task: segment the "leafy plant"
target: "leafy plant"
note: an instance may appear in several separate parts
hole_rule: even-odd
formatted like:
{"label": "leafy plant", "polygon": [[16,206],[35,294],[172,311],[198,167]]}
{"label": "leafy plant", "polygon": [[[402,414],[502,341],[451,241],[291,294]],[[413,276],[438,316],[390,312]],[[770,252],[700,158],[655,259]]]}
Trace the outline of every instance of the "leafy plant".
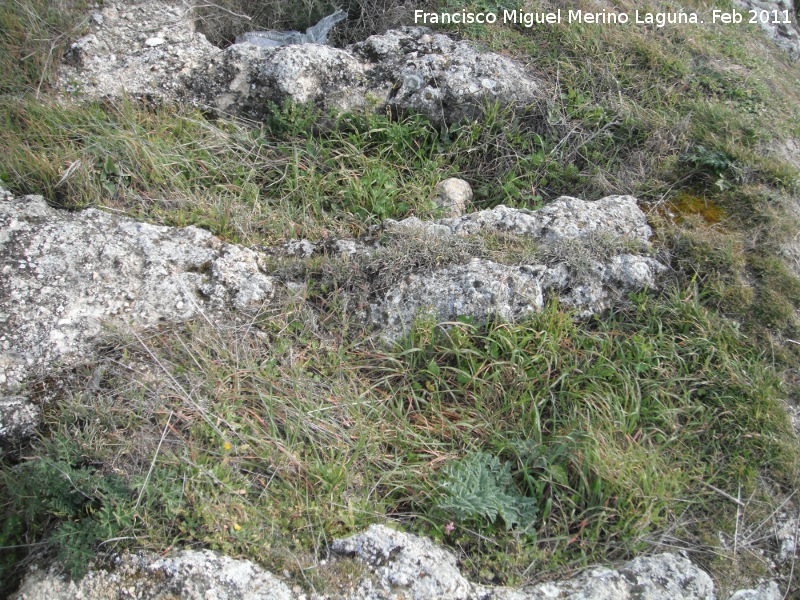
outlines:
{"label": "leafy plant", "polygon": [[53,552],[71,575],[76,577],[84,574],[89,559],[96,553],[99,543],[117,535],[132,525],[132,494],[124,480],[117,475],[104,473],[83,461],[76,443],[56,437],[42,448],[42,455],[36,459],[21,463],[0,473],[0,479],[5,490],[2,498],[9,516],[0,535],[0,547],[6,546],[22,549],[26,540],[43,538],[45,546]]}
{"label": "leafy plant", "polygon": [[536,499],[523,496],[516,488],[512,479],[510,464],[485,452],[476,452],[467,455],[459,461],[442,469],[444,480],[441,484],[445,496],[439,503],[439,508],[452,513],[458,520],[479,525],[483,523],[493,524],[499,517],[504,523],[508,531],[521,526],[523,530],[534,528],[537,511]]}

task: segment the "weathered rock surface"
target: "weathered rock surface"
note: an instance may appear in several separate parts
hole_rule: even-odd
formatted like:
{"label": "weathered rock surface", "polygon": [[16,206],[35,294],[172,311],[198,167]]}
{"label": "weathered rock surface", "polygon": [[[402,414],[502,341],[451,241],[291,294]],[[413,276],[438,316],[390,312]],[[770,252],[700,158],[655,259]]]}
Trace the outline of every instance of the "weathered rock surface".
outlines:
{"label": "weathered rock surface", "polygon": [[249,561],[232,559],[209,552],[183,551],[172,557],[154,561],[142,556],[121,557],[112,571],[94,570],[76,583],[66,583],[57,576],[34,570],[23,583],[18,598],[26,600],[60,600],[70,598],[100,599],[130,597],[146,600],[165,600],[169,598],[230,600],[264,598],[280,600],[339,598],[350,600],[394,600],[401,597],[410,600],[541,600],[545,599],[598,600],[714,600],[714,584],[709,576],[686,559],[671,553],[635,559],[617,569],[599,568],[592,569],[575,578],[519,589],[483,586],[469,581],[462,575],[452,552],[426,538],[400,532],[381,525],[373,525],[364,532],[332,543],[332,551],[338,555],[358,559],[368,570],[351,591],[326,590],[308,594],[293,588]]}
{"label": "weathered rock surface", "polygon": [[432,598],[471,598],[477,591],[473,585],[462,576],[455,557],[451,552],[427,539],[394,530],[381,525],[372,525],[364,532],[345,539],[333,541],[332,550],[338,554],[356,557],[368,565],[376,580],[366,579],[353,596],[354,598],[387,599],[402,596],[415,599]]}
{"label": "weathered rock surface", "polygon": [[33,435],[39,422],[40,414],[40,409],[28,401],[25,396],[10,396],[0,398],[0,447],[7,446],[12,447],[29,437]]}
{"label": "weathered rock surface", "polygon": [[432,314],[438,322],[451,320],[461,315],[467,315],[481,322],[495,316],[508,321],[515,321],[543,309],[547,290],[558,294],[562,304],[577,308],[582,317],[603,311],[628,291],[656,287],[656,275],[665,268],[652,258],[626,254],[614,257],[608,262],[594,260],[586,271],[577,272],[562,264],[551,267],[539,265],[508,266],[474,258],[470,263],[443,268],[426,275],[411,275],[390,290],[381,303],[373,304],[370,311],[372,323],[382,330],[384,339],[388,341],[396,340],[410,331],[414,319],[422,314]]}
{"label": "weathered rock surface", "polygon": [[610,196],[594,202],[589,202],[570,197],[561,197],[540,210],[532,211],[508,208],[501,205],[491,210],[483,211],[454,220],[442,221],[455,233],[471,233],[488,229],[536,237],[547,243],[561,242],[565,240],[577,239],[596,234],[632,238],[646,242],[652,233],[645,216],[638,207],[636,199],[631,196]]}
{"label": "weathered rock surface", "polygon": [[637,558],[625,564],[617,570],[602,568],[593,569],[576,578],[562,582],[548,583],[535,586],[531,591],[531,598],[562,598],[572,600],[632,600],[636,599],[661,600],[684,600],[697,599],[712,600],[716,597],[713,582],[709,575],[697,567],[687,559],[674,554],[667,553],[654,556]]}
{"label": "weathered rock surface", "polygon": [[[562,303],[576,308],[582,317],[601,312],[629,291],[657,287],[657,276],[666,268],[651,257],[628,253],[613,255],[587,255],[579,267],[561,259],[547,264],[499,265],[488,260],[474,259],[467,264],[450,266],[422,275],[411,274],[390,289],[382,301],[370,306],[370,320],[382,330],[385,341],[396,340],[408,331],[420,313],[431,314],[439,321],[448,321],[460,315],[469,315],[481,322],[494,315],[512,321],[543,309],[547,293],[556,294]],[[452,219],[424,222],[415,218],[385,223],[389,230],[434,237],[496,232],[528,237],[545,246],[567,246],[567,252],[576,252],[582,242],[603,237],[627,240],[642,247],[647,246],[651,231],[635,199],[629,196],[613,196],[594,202],[564,197],[537,211],[514,209],[502,206]]]}
{"label": "weathered rock surface", "polygon": [[389,290],[382,302],[371,306],[371,321],[382,330],[385,339],[394,340],[409,332],[414,319],[422,312],[433,314],[438,321],[448,321],[460,315],[473,316],[479,323],[494,315],[509,322],[542,310],[544,306],[543,290],[548,273],[546,268],[539,266],[526,266],[518,267],[502,265],[487,260],[473,259],[470,263],[443,268],[426,275],[412,275]]}
{"label": "weathered rock surface", "polygon": [[784,600],[784,594],[780,589],[776,582],[769,582],[752,589],[740,590],[731,595],[728,600]]}
{"label": "weathered rock surface", "polygon": [[118,97],[125,93],[138,97],[174,99],[183,88],[180,77],[207,63],[211,55],[220,51],[195,30],[193,11],[189,3],[157,0],[134,0],[130,2],[104,2],[101,12],[95,14],[91,21],[92,32],[73,42],[60,69],[60,87],[66,91],[90,98]]}
{"label": "weathered rock surface", "polygon": [[[763,0],[735,0],[735,6],[744,12],[744,21],[748,22],[754,17],[761,28],[775,44],[785,51],[792,60],[800,60],[800,33],[797,22],[796,10],[792,0],[779,0],[775,1]],[[784,23],[787,13],[792,23]],[[751,9],[757,12],[754,14],[750,13]]]}
{"label": "weathered rock surface", "polygon": [[273,49],[239,43],[216,54],[207,66],[197,70],[188,78],[189,98],[220,110],[259,119],[267,114],[269,101],[280,104],[289,99],[299,102],[312,102],[321,107],[347,111],[368,108],[382,109],[388,106],[425,114],[437,125],[479,116],[482,103],[495,100],[505,104],[532,105],[543,97],[542,86],[518,64],[498,54],[478,52],[467,42],[456,42],[441,34],[434,34],[424,28],[404,28],[369,38],[345,49],[316,45],[295,45]]}
{"label": "weathered rock surface", "polygon": [[[0,387],[20,383],[28,373],[65,361],[85,359],[106,324],[116,327],[146,328],[165,322],[179,322],[209,311],[258,309],[271,300],[278,280],[264,272],[265,254],[222,242],[206,231],[192,227],[178,229],[147,224],[94,209],[73,213],[48,207],[40,196],[0,200]],[[377,291],[378,300],[370,305],[368,321],[382,332],[383,340],[394,341],[406,332],[421,311],[443,322],[464,314],[481,322],[493,316],[511,321],[541,310],[549,293],[584,316],[602,311],[629,291],[657,287],[657,275],[665,268],[652,257],[627,251],[593,255],[580,246],[603,235],[626,240],[646,251],[650,230],[633,197],[610,197],[593,203],[565,197],[536,212],[503,207],[428,223],[415,218],[385,223],[395,235],[452,236],[498,233],[527,237],[544,246],[561,248],[561,254],[582,254],[580,265],[566,256],[541,264],[504,265],[480,258],[426,272],[402,273],[390,288]],[[349,256],[370,252],[375,248],[354,240],[327,240],[324,251]],[[299,239],[286,245],[282,252],[301,257],[312,256],[323,245]]]}
{"label": "weathered rock surface", "polygon": [[167,600],[177,598],[184,600],[254,600],[258,598],[281,600],[293,600],[297,597],[287,585],[271,574],[249,561],[232,559],[209,551],[181,551],[171,557],[155,560],[142,556],[121,556],[112,570],[93,570],[78,582],[67,582],[54,574],[35,569],[21,586],[17,597],[21,600],[71,600],[77,598],[96,600],[131,598],[154,600]]}
{"label": "weathered rock surface", "polygon": [[62,88],[92,97],[119,96],[124,90],[132,95],[188,101],[225,112],[260,119],[268,113],[268,102],[313,102],[321,107],[347,110],[390,107],[423,113],[439,124],[478,116],[485,101],[529,106],[543,97],[542,85],[516,62],[495,53],[477,51],[473,46],[418,27],[391,31],[343,49],[316,44],[262,47],[244,43],[222,50],[211,45],[202,34],[196,33],[190,10],[184,4],[163,0],[141,0],[132,3],[106,2],[100,20],[93,20],[93,32],[74,42],[67,65],[61,71]]}
{"label": "weathered rock surface", "polygon": [[260,270],[260,255],[248,249],[225,244],[206,231],[192,227],[180,229],[146,224],[93,209],[76,213],[50,208],[40,196],[31,196],[0,202],[0,386],[19,383],[30,371],[87,354],[105,323],[119,327],[144,327],[187,319],[208,310],[257,308],[270,300],[274,291],[274,281]]}
{"label": "weathered rock surface", "polygon": [[595,235],[622,238],[646,243],[652,234],[645,215],[638,207],[637,200],[631,196],[610,196],[592,202],[564,196],[538,210],[516,209],[500,205],[492,209],[480,211],[456,218],[448,218],[433,222],[424,222],[412,217],[401,221],[387,220],[385,227],[413,230],[426,229],[428,234],[440,236],[498,232],[535,238],[543,243],[558,243],[570,240],[579,240]]}
{"label": "weathered rock surface", "polygon": [[456,217],[463,216],[467,211],[473,197],[473,192],[469,183],[463,179],[452,177],[438,183],[435,188],[435,195],[434,200],[436,204],[442,211],[444,217]]}

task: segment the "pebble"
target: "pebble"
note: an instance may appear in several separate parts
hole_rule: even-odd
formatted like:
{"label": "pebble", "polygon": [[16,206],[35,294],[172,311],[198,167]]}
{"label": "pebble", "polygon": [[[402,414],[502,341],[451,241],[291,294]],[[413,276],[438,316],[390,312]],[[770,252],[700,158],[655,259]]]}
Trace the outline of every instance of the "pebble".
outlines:
{"label": "pebble", "polygon": [[156,47],[161,45],[165,43],[165,39],[161,37],[152,37],[145,40],[145,45],[149,47]]}

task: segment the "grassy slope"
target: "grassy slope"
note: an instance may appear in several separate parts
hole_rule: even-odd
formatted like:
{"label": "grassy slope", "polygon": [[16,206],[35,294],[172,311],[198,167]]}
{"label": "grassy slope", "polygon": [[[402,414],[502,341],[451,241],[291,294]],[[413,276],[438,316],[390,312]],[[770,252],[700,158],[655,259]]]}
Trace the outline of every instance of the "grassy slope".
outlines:
{"label": "grassy slope", "polygon": [[[353,575],[348,564],[331,574],[316,562],[329,540],[386,518],[453,545],[474,577],[487,581],[519,583],[570,567],[676,547],[686,548],[729,589],[762,573],[763,524],[797,486],[797,448],[780,400],[796,395],[797,335],[800,284],[779,258],[779,246],[798,229],[787,207],[798,200],[798,172],[769,149],[800,132],[798,67],[776,60],[753,27],[663,29],[557,26],[529,30],[494,27],[452,31],[527,62],[552,84],[553,100],[547,115],[489,109],[485,120],[436,131],[423,118],[343,115],[319,132],[314,111],[303,107],[276,108],[273,121],[260,125],[213,121],[183,108],[139,106],[136,101],[60,106],[36,92],[45,89],[56,42],[80,28],[79,4],[20,1],[0,7],[4,34],[0,56],[28,57],[2,70],[0,178],[17,193],[42,193],[62,207],[107,206],[162,223],[202,225],[230,241],[270,245],[292,237],[353,236],[385,217],[435,215],[428,196],[435,182],[454,173],[468,178],[476,189],[478,205],[538,206],[563,193],[595,199],[610,193],[633,193],[648,205],[661,254],[676,270],[667,291],[635,298],[624,309],[585,324],[555,306],[525,323],[478,328],[468,322],[446,334],[427,322],[391,353],[371,346],[358,327],[351,295],[366,278],[395,263],[456,260],[466,249],[391,247],[379,264],[346,265],[334,260],[274,266],[309,277],[304,303],[288,295],[243,331],[194,323],[133,338],[112,334],[96,364],[34,385],[34,397],[49,398],[42,437],[2,462],[2,569],[9,573],[43,551],[56,554],[77,574],[94,550],[200,544],[301,573],[310,587],[331,586]],[[475,242],[478,251],[506,260],[521,254],[507,239]],[[717,489],[744,500],[739,507]],[[137,377],[119,364],[137,364]]]}

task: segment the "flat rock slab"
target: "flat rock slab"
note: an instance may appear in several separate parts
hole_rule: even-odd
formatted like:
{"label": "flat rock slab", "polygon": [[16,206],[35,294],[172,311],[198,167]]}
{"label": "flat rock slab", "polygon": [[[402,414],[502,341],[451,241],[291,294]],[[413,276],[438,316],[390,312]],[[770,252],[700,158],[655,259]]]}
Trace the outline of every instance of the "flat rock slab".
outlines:
{"label": "flat rock slab", "polygon": [[189,319],[202,313],[228,309],[257,309],[272,298],[275,283],[260,269],[261,256],[250,250],[224,243],[208,232],[194,227],[175,228],[152,225],[94,209],[76,212],[53,209],[39,195],[0,201],[0,388],[21,382],[28,373],[61,362],[85,357],[105,325],[141,328]]}

